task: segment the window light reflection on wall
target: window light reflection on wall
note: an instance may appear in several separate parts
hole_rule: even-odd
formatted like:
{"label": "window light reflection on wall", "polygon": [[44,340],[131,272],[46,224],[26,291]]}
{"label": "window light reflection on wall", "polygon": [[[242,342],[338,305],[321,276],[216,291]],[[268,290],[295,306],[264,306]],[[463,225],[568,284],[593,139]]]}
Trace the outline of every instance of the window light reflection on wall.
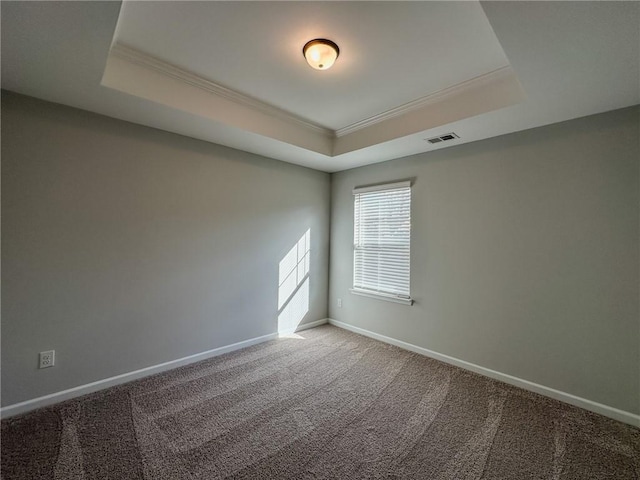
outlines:
{"label": "window light reflection on wall", "polygon": [[310,230],[309,228],[283,258],[279,264],[278,313],[278,333],[293,332],[309,310],[309,287],[310,255]]}

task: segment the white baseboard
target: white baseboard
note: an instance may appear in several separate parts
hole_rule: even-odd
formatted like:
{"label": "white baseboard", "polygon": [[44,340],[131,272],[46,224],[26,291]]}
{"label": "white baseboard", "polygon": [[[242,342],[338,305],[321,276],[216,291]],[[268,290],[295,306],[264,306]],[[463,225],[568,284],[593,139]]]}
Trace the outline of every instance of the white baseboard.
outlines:
{"label": "white baseboard", "polygon": [[635,414],[589,400],[564,392],[516,377],[493,370],[421,347],[342,322],[332,319],[328,319],[330,324],[404,349],[480,374],[503,382],[512,385],[600,414],[640,428],[640,415]]}
{"label": "white baseboard", "polygon": [[[141,369],[65,390],[0,408],[0,418],[6,418],[30,411],[38,408],[50,405],[110,387],[193,363],[254,345],[260,343],[278,338],[278,333],[272,333],[203,352]],[[322,324],[327,323],[327,319],[302,325],[303,329]]]}
{"label": "white baseboard", "polygon": [[0,408],[0,418],[6,418],[30,411],[38,408],[50,405],[110,387],[155,374],[237,350],[270,340],[275,339],[284,334],[289,334],[326,324],[330,320],[326,318],[302,324],[290,332],[274,333],[250,339],[160,364],[148,367],[76,387],[40,397]]}
{"label": "white baseboard", "polygon": [[[319,326],[327,323],[438,360],[542,395],[562,401],[640,428],[640,415],[634,414],[522,379],[439,353],[421,347],[332,319],[322,319],[300,325],[294,330],[296,332]],[[196,362],[278,338],[279,333],[272,333],[167,362],[112,377],[11,405],[0,408],[0,418],[6,418],[93,392]]]}
{"label": "white baseboard", "polygon": [[328,323],[330,319],[327,318],[298,325],[295,329],[287,330],[279,332],[279,336],[289,335],[298,332],[319,326]]}

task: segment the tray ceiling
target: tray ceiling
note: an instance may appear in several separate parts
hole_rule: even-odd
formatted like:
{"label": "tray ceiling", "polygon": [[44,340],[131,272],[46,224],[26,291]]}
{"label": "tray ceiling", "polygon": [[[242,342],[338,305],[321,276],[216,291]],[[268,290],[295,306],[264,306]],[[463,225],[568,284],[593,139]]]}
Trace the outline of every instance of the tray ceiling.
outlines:
{"label": "tray ceiling", "polygon": [[[115,43],[125,45],[203,78],[274,106],[328,129],[337,130],[425,96],[510,65],[479,3],[474,2],[136,2],[123,2],[116,30]],[[302,55],[302,47],[307,41],[317,37],[333,39],[340,46],[340,58],[328,71],[315,71],[308,66]]]}
{"label": "tray ceiling", "polygon": [[[173,2],[6,2],[2,2],[2,88],[326,171],[336,171],[458,144],[639,103],[640,5],[636,2],[331,2]],[[340,44],[341,54],[333,69],[316,72],[305,63],[301,50],[307,39],[328,37]],[[429,143],[424,139],[454,131],[461,137],[442,145]]]}

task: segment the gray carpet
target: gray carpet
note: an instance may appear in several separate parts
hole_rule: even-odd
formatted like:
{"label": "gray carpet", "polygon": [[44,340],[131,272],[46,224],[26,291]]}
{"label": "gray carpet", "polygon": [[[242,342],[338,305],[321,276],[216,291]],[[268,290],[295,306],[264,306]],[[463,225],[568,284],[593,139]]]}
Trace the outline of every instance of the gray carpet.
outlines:
{"label": "gray carpet", "polygon": [[299,333],[301,337],[276,340],[2,421],[2,480],[25,479],[363,479],[577,479],[640,479],[640,430],[611,420],[328,325]]}

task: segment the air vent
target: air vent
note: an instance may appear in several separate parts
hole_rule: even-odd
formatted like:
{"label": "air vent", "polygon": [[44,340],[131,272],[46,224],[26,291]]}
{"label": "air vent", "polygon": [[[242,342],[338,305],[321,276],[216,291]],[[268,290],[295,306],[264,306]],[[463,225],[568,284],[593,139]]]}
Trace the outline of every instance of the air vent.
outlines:
{"label": "air vent", "polygon": [[453,133],[449,133],[436,137],[431,138],[425,140],[429,142],[429,143],[434,144],[459,138],[458,134]]}

